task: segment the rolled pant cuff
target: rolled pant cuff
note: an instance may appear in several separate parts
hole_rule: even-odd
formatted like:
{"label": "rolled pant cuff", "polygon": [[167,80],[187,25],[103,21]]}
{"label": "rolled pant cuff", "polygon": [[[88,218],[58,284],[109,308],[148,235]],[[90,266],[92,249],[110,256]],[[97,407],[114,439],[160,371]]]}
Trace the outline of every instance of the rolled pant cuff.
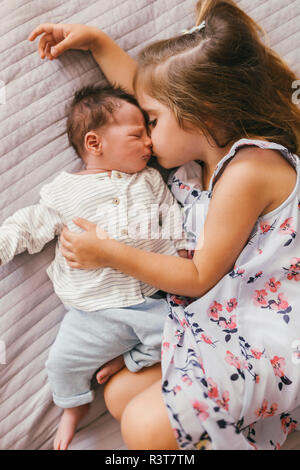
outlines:
{"label": "rolled pant cuff", "polygon": [[135,362],[133,360],[130,354],[130,352],[126,352],[123,356],[125,364],[128,370],[132,372],[136,372],[140,370],[141,370],[142,367],[140,366]]}
{"label": "rolled pant cuff", "polygon": [[59,397],[54,394],[53,395],[53,400],[55,404],[59,407],[66,409],[67,408],[72,408],[86,404],[92,402],[94,399],[94,392],[92,391],[88,391],[88,392],[77,395],[70,397]]}

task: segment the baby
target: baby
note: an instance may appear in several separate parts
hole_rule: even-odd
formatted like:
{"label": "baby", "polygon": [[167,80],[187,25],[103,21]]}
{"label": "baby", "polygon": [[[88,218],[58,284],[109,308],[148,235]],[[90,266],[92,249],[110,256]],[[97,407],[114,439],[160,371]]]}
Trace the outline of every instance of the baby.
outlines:
{"label": "baby", "polygon": [[[0,264],[8,263],[15,255],[27,250],[31,253],[39,252],[45,244],[61,233],[64,224],[74,231],[82,230],[71,221],[76,215],[97,224],[99,236],[107,235],[139,248],[168,255],[175,255],[187,245],[183,234],[170,234],[170,227],[182,227],[182,213],[158,171],[146,166],[152,155],[151,141],[146,128],[147,121],[135,98],[119,88],[89,86],[78,91],[71,105],[67,123],[69,141],[85,164],[85,170],[73,175],[63,171],[50,184],[46,184],[41,188],[39,204],[22,209],[6,220],[0,228]],[[46,365],[54,403],[64,410],[54,442],[54,449],[66,449],[73,438],[78,422],[84,417],[93,398],[91,379],[101,366],[105,365],[97,375],[98,382],[103,383],[114,373],[125,365],[132,373],[160,362],[160,350],[164,322],[168,313],[168,306],[163,294],[154,288],[111,268],[87,270],[72,269],[62,255],[58,238],[55,257],[47,272],[53,283],[55,291],[67,309],[56,339],[51,348]],[[158,221],[161,214],[167,219],[169,232]]]}

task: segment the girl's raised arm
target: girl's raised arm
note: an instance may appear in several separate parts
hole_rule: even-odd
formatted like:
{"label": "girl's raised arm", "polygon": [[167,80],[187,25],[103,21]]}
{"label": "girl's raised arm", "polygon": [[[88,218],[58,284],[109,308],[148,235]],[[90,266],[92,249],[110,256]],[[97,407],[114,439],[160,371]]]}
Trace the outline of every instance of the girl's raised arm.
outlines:
{"label": "girl's raised arm", "polygon": [[98,34],[95,35],[95,40],[90,49],[94,57],[109,82],[123,87],[130,93],[134,95],[133,82],[134,77],[137,67],[137,62],[123,50],[106,34],[98,29]]}
{"label": "girl's raised arm", "polygon": [[38,47],[39,53],[42,59],[46,57],[51,60],[55,59],[68,49],[90,50],[99,66],[110,83],[123,87],[129,92],[133,94],[133,80],[137,66],[136,62],[111,39],[107,34],[95,27],[78,24],[60,24],[46,23],[40,25],[30,33],[28,40],[32,41],[37,37],[42,34]]}

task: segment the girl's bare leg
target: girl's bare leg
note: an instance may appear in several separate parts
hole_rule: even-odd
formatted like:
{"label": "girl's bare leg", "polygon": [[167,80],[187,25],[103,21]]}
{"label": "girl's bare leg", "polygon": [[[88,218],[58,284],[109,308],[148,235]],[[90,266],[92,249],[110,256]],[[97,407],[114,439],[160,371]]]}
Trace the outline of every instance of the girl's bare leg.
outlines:
{"label": "girl's bare leg", "polygon": [[161,379],[161,365],[159,363],[149,367],[145,368],[138,372],[134,373],[125,368],[113,375],[105,385],[104,392],[104,396],[107,408],[115,419],[120,421],[123,413],[127,405],[134,397],[154,383]]}
{"label": "girl's bare leg", "polygon": [[121,422],[121,427],[122,435],[128,449],[133,450],[178,450],[178,446],[169,420],[165,404],[163,400],[161,388],[161,380],[159,380],[134,397],[127,405],[122,415]]}

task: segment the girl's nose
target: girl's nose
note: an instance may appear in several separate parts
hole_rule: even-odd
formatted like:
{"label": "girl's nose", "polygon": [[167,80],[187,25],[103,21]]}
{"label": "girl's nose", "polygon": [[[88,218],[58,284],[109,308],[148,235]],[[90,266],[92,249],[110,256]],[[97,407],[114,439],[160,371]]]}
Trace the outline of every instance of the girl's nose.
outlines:
{"label": "girl's nose", "polygon": [[147,135],[145,141],[145,146],[148,147],[152,147],[152,142],[151,137]]}

